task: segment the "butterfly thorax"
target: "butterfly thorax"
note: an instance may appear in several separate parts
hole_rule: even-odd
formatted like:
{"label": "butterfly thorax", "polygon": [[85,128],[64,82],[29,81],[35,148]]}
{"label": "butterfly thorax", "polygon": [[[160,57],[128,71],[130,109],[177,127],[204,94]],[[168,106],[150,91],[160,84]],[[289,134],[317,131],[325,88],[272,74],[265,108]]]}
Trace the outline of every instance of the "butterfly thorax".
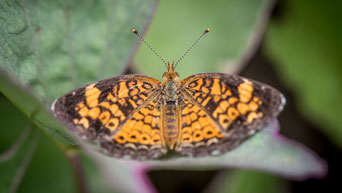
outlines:
{"label": "butterfly thorax", "polygon": [[178,102],[180,83],[179,85],[178,78],[179,76],[177,72],[174,72],[174,65],[168,63],[167,67],[168,71],[163,74],[163,82],[161,83],[162,95],[162,113],[163,119],[162,126],[163,136],[167,145],[172,149],[174,149],[176,144],[179,137],[180,124],[179,115],[179,106]]}
{"label": "butterfly thorax", "polygon": [[163,74],[163,80],[161,84],[162,93],[163,101],[164,105],[168,103],[175,103],[177,106],[177,100],[179,92],[180,84],[178,81],[178,77],[179,77],[178,73],[174,71],[174,65],[168,63],[167,67],[168,69],[168,71]]}

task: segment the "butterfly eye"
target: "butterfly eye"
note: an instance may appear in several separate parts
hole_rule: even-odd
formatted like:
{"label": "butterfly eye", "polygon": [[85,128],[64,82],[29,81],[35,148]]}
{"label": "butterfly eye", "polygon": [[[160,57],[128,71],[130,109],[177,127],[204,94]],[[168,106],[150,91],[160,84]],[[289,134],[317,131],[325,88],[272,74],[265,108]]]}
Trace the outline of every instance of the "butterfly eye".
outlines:
{"label": "butterfly eye", "polygon": [[166,74],[166,72],[164,72],[162,76],[162,78],[164,78]]}
{"label": "butterfly eye", "polygon": [[175,72],[177,77],[179,77],[179,73],[177,72]]}

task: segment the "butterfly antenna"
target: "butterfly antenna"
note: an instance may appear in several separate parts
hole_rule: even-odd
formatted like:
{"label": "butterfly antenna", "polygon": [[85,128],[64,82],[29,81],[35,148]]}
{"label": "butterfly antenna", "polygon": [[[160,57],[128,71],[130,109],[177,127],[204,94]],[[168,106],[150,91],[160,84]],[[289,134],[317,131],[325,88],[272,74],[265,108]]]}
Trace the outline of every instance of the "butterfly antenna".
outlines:
{"label": "butterfly antenna", "polygon": [[207,28],[197,39],[188,49],[178,60],[175,64],[175,68],[176,68],[178,64],[189,52],[199,41],[202,37],[210,31],[210,28]]}
{"label": "butterfly antenna", "polygon": [[135,30],[133,27],[132,32],[138,36],[140,40],[144,42],[153,53],[164,63],[167,68],[167,64],[163,58],[151,47],[139,33],[136,29]]}

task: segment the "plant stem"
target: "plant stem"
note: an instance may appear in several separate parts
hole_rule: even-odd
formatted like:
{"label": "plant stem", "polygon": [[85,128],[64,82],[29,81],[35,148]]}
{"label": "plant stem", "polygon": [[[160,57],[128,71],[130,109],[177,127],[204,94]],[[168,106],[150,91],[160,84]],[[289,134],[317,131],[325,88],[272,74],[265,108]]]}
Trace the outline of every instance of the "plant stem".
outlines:
{"label": "plant stem", "polygon": [[74,181],[76,185],[76,191],[79,193],[90,193],[90,190],[88,185],[86,176],[83,168],[81,159],[80,158],[79,152],[78,152],[74,150],[65,150],[65,153],[71,165]]}

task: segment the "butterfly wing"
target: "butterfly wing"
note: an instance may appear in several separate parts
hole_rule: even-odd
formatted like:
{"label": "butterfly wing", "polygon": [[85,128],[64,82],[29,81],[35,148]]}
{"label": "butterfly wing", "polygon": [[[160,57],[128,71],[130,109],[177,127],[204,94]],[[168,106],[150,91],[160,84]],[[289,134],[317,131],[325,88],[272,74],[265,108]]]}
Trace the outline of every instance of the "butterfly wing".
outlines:
{"label": "butterfly wing", "polygon": [[224,152],[224,151],[228,145],[222,141],[224,136],[225,136],[215,124],[212,119],[208,116],[206,112],[201,109],[200,106],[196,105],[184,97],[183,96],[181,115],[181,127],[179,141],[177,145],[175,150],[179,153],[183,155],[194,156],[200,156],[213,155],[217,152]]}
{"label": "butterfly wing", "polygon": [[57,118],[69,128],[80,136],[99,143],[105,151],[115,157],[129,157],[135,159],[142,159],[150,157],[159,157],[167,152],[162,142],[160,127],[160,112],[153,101],[160,92],[158,88],[160,81],[143,75],[124,75],[108,79],[102,80],[92,84],[74,90],[57,99],[53,106],[53,110]]}
{"label": "butterfly wing", "polygon": [[162,136],[161,127],[161,114],[158,103],[153,101],[154,100],[149,100],[149,102],[132,116],[122,127],[118,133],[114,137],[106,136],[106,135],[100,139],[100,143],[102,148],[106,150],[109,154],[115,157],[124,157],[134,159],[144,160],[149,159],[155,159],[167,153],[164,140]]}
{"label": "butterfly wing", "polygon": [[[230,75],[218,73],[204,73],[190,76],[181,81],[182,88],[181,88],[184,98],[181,116],[182,124],[181,140],[177,151],[181,153],[193,156],[214,155],[221,154],[233,148],[262,128],[271,120],[279,114],[285,103],[285,99],[281,93],[275,89],[267,85],[234,75]],[[186,136],[191,136],[193,140],[187,140]],[[193,133],[189,133],[189,127],[191,127]],[[197,135],[199,139],[195,140]]]}

